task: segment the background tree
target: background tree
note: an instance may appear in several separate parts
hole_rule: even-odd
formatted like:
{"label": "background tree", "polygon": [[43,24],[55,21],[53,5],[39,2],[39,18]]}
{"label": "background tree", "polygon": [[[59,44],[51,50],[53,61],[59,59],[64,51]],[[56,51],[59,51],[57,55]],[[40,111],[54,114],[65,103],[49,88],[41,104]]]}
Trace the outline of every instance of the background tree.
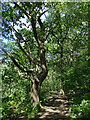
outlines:
{"label": "background tree", "polygon": [[[87,24],[87,15],[88,9],[85,8],[87,8],[87,4],[77,3],[58,3],[59,2],[50,4],[49,3],[49,7],[52,7],[52,9],[49,13],[49,14],[48,18],[47,18],[50,23],[49,25],[52,29],[50,31],[50,37],[48,39],[48,47],[49,53],[51,50],[51,57],[52,55],[54,59],[53,60],[56,66],[56,68],[60,68],[58,69],[56,69],[56,71],[58,70],[58,75],[61,82],[60,83],[60,89],[62,89],[62,85],[65,81],[64,80],[64,73],[70,69],[74,67],[74,64],[77,58],[78,57],[82,54],[84,54],[80,51],[85,52],[83,51],[87,49]],[[85,45],[86,43],[86,47]]]}

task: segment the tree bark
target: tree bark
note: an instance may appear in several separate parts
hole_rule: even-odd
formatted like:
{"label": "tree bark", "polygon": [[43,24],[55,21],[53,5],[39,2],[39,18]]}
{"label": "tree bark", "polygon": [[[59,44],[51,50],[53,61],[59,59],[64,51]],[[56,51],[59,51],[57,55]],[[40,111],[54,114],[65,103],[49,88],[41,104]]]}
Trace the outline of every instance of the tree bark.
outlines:
{"label": "tree bark", "polygon": [[37,103],[39,103],[39,99],[40,91],[40,87],[39,83],[35,80],[32,82],[31,95],[31,107],[32,107]]}
{"label": "tree bark", "polygon": [[63,80],[64,82],[63,74],[64,70],[63,69],[63,42],[62,40],[61,51],[61,65],[60,70],[61,68],[61,73],[60,86],[60,94],[64,95],[64,91],[62,86]]}
{"label": "tree bark", "polygon": [[89,19],[90,13],[90,2],[88,2],[88,67],[90,67],[90,17]]}

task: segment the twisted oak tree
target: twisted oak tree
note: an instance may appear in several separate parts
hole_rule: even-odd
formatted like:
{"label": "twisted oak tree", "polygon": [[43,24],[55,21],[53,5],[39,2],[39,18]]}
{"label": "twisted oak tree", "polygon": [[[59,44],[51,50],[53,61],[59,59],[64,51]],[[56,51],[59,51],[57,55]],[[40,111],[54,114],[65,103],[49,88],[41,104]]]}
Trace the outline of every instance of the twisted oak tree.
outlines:
{"label": "twisted oak tree", "polygon": [[[32,3],[28,2],[24,3],[20,2],[18,3],[14,2],[16,3],[7,3],[3,5],[2,14],[3,12],[2,21],[4,28],[4,34],[8,31],[11,36],[16,42],[16,47],[13,48],[12,52],[10,52],[4,48],[0,46],[1,49],[10,57],[13,62],[15,66],[15,68],[19,75],[26,79],[31,80],[32,84],[31,93],[31,106],[33,107],[36,102],[38,103],[39,101],[40,86],[46,77],[48,72],[46,64],[45,51],[44,42],[46,41],[47,37],[46,32],[47,34],[47,31],[44,26],[45,26],[45,21],[42,21],[41,18],[48,10],[45,6],[45,3]],[[27,19],[27,23],[23,23],[23,20],[19,21],[23,17]],[[28,28],[24,28],[24,25],[26,27]],[[28,26],[25,25],[28,24]],[[19,25],[19,29],[18,27]],[[21,26],[21,30],[20,28]],[[23,46],[22,44],[23,42]]]}

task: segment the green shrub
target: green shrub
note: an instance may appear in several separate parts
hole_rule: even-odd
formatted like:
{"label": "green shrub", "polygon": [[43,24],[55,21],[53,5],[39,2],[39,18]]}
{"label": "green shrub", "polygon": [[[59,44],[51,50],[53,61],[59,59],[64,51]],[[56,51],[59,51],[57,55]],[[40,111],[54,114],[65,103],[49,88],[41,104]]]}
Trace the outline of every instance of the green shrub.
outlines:
{"label": "green shrub", "polygon": [[90,120],[90,115],[89,117],[90,113],[90,101],[88,100],[83,99],[80,104],[74,104],[70,106],[70,110],[69,108],[71,118],[75,118],[79,119],[83,120],[82,119],[86,120]]}

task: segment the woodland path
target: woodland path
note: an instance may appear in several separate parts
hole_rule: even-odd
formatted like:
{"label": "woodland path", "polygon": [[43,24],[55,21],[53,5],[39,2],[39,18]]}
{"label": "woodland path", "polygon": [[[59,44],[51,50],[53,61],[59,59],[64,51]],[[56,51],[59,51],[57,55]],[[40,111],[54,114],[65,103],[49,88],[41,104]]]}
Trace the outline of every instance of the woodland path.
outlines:
{"label": "woodland path", "polygon": [[67,96],[61,96],[60,97],[59,92],[56,91],[52,93],[48,96],[48,98],[44,108],[38,113],[38,117],[33,119],[30,120],[70,120],[69,114],[69,110],[68,105],[70,101],[69,101]]}

